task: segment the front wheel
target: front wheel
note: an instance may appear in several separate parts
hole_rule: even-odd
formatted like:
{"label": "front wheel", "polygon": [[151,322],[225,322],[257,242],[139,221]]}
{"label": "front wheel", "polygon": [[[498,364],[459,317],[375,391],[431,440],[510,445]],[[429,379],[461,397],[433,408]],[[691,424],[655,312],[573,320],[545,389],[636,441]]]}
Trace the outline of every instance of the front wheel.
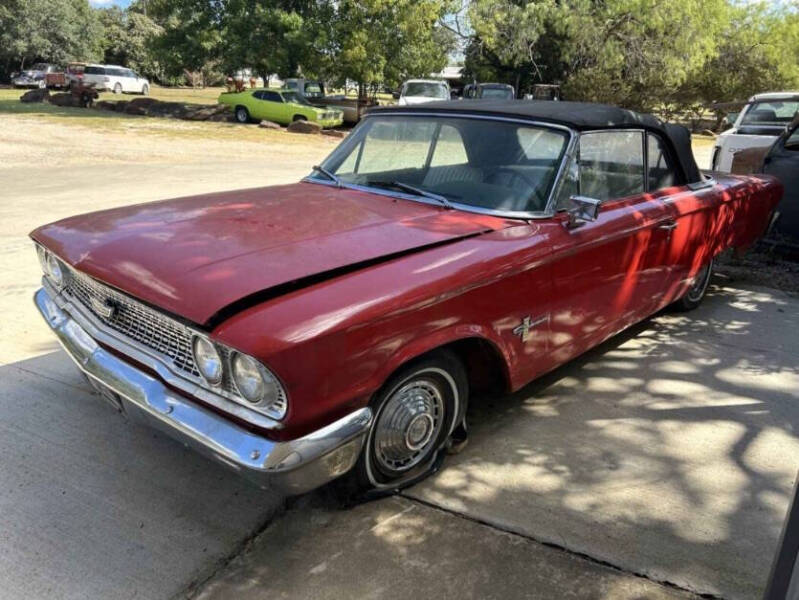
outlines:
{"label": "front wheel", "polygon": [[240,123],[245,124],[250,122],[250,116],[249,112],[247,108],[242,106],[240,106],[235,108],[235,117],[236,121]]}
{"label": "front wheel", "polygon": [[449,352],[441,351],[410,363],[391,378],[373,400],[374,419],[363,450],[349,478],[351,489],[357,493],[372,491],[391,492],[413,484],[434,472],[441,463],[442,453],[455,427],[463,418],[468,397],[468,383],[464,367],[458,358]]}
{"label": "front wheel", "polygon": [[144,84],[141,91],[142,95],[147,96],[149,95],[150,90],[149,85],[145,84]]}
{"label": "front wheel", "polygon": [[293,119],[292,119],[294,122],[299,121],[307,121],[307,117],[306,117],[303,115],[294,115]]}
{"label": "front wheel", "polygon": [[700,305],[706,294],[712,276],[714,264],[714,260],[712,257],[699,271],[694,278],[694,282],[686,294],[679,300],[675,303],[675,307],[680,310],[685,311],[693,310]]}
{"label": "front wheel", "polygon": [[121,94],[122,92],[122,88],[121,84],[118,83],[114,85],[113,89],[113,93],[116,94]]}

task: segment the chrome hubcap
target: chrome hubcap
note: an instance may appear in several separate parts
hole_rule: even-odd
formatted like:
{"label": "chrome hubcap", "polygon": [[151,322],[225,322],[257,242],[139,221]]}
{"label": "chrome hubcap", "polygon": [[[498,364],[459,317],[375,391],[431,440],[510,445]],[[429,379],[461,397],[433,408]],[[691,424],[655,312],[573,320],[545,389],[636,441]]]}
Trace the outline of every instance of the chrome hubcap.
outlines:
{"label": "chrome hubcap", "polygon": [[375,428],[375,448],[376,460],[382,468],[392,471],[405,471],[418,464],[429,455],[440,432],[444,418],[444,399],[438,384],[433,380],[419,378],[405,384],[395,391],[387,400],[378,418]]}

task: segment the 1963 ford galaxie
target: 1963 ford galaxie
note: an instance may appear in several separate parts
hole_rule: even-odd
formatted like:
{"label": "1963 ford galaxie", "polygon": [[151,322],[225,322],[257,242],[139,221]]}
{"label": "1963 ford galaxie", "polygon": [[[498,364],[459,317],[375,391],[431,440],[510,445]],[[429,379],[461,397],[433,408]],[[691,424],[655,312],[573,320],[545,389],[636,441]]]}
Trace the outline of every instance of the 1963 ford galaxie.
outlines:
{"label": "1963 ford galaxie", "polygon": [[765,229],[783,188],[769,177],[704,176],[692,158],[688,131],[647,116],[607,106],[561,102],[461,101],[373,110],[327,159],[299,184],[206,195],[96,212],[41,227],[32,233],[45,274],[34,302],[68,353],[106,400],[265,486],[299,494],[347,473],[348,481],[362,489],[393,490],[418,480],[437,466],[444,451],[464,439],[467,400],[477,390],[513,391],[671,303],[690,310],[703,299],[718,252],[750,246]]}

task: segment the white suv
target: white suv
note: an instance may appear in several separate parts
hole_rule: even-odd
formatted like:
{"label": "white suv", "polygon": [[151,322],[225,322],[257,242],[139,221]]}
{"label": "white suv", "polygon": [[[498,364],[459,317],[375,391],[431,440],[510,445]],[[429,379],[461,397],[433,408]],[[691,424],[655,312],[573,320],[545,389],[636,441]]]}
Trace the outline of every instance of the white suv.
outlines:
{"label": "white suv", "polygon": [[87,84],[94,84],[95,89],[99,91],[111,91],[117,94],[125,92],[130,93],[139,93],[145,95],[149,95],[149,81],[128,68],[112,65],[103,65],[91,64],[85,66],[83,74],[83,82]]}

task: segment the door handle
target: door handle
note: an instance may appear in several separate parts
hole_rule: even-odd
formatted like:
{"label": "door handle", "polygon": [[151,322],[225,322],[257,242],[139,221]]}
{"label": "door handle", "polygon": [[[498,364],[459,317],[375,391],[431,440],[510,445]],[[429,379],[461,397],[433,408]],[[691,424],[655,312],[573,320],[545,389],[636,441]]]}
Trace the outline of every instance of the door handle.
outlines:
{"label": "door handle", "polygon": [[668,220],[658,225],[658,229],[664,230],[671,231],[677,228],[678,224],[676,221],[672,220]]}

